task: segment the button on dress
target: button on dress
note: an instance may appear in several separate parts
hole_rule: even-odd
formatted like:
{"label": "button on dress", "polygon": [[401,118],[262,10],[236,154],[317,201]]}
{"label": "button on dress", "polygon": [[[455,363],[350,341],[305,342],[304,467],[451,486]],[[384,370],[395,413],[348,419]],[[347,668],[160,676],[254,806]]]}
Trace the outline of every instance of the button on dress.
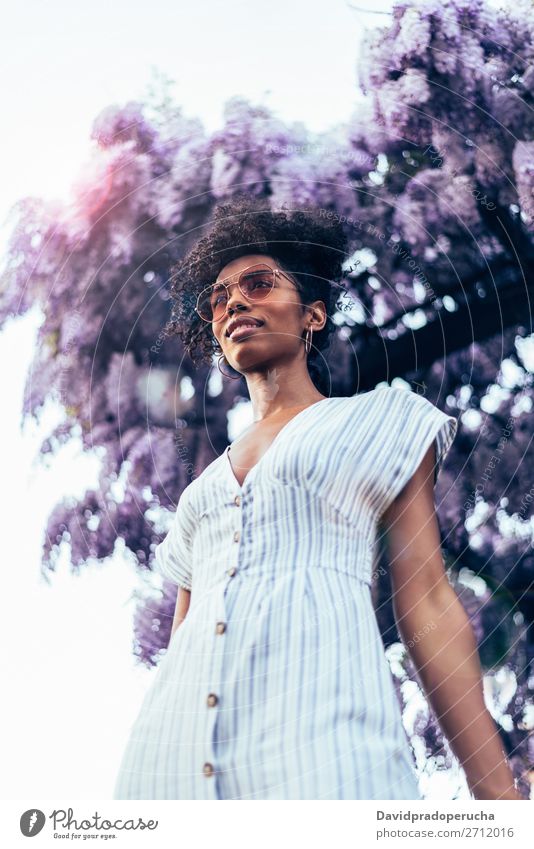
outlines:
{"label": "button on dress", "polygon": [[173,635],[131,729],[116,780],[114,799],[421,799],[411,751],[372,604],[371,583],[379,518],[414,474],[433,440],[436,447],[435,481],[457,430],[458,421],[415,392],[386,385],[355,396],[325,398],[307,407],[286,423],[240,487],[225,450],[182,493],[168,534],[155,550],[155,569],[167,579],[192,591],[188,614]]}

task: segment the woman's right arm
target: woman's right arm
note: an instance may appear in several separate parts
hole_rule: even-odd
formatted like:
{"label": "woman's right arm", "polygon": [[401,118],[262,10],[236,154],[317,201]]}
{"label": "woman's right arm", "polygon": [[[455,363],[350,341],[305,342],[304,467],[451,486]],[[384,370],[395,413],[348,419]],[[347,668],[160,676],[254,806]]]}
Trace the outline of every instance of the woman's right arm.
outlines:
{"label": "woman's right arm", "polygon": [[175,611],[170,636],[169,643],[176,630],[185,618],[190,605],[191,591],[188,590],[181,586],[178,586],[178,590]]}

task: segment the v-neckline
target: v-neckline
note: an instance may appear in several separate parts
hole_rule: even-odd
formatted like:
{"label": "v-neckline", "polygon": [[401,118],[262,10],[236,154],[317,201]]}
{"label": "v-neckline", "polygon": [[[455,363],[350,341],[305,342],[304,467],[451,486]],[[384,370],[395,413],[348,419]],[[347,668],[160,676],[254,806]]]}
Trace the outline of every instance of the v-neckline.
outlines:
{"label": "v-neckline", "polygon": [[241,485],[235,475],[229,456],[229,451],[232,445],[228,445],[224,452],[225,464],[231,478],[235,486],[242,492],[249,479],[258,468],[265,458],[274,447],[276,443],[283,434],[290,426],[294,422],[307,412],[328,401],[334,400],[331,396],[320,400],[306,407],[298,413],[293,416],[289,421],[285,423],[275,436],[266,450],[255,465],[250,468]]}

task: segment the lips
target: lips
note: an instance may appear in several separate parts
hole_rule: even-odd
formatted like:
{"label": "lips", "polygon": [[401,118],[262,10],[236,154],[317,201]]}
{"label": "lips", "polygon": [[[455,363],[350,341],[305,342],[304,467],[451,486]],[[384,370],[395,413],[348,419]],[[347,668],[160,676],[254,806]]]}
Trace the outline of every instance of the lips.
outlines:
{"label": "lips", "polygon": [[[243,332],[246,330],[252,330],[263,325],[263,322],[257,319],[249,317],[241,317],[230,322],[226,334],[230,338],[234,335],[234,331],[238,331],[243,327]],[[240,331],[239,335],[241,335]]]}

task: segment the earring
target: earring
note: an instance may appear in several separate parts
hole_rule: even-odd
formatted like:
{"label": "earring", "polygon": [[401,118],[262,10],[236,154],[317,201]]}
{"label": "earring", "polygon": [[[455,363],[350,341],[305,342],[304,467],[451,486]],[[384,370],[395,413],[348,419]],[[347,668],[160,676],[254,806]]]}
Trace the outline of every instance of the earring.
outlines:
{"label": "earring", "polygon": [[307,331],[305,339],[305,344],[306,354],[308,354],[311,349],[312,345],[312,340],[313,330],[310,326]]}
{"label": "earring", "polygon": [[217,361],[217,365],[219,370],[223,376],[227,377],[234,380],[239,379],[243,376],[240,374],[236,377],[226,373],[221,370],[220,363],[221,359],[224,359],[225,355],[223,353],[218,359]]}

